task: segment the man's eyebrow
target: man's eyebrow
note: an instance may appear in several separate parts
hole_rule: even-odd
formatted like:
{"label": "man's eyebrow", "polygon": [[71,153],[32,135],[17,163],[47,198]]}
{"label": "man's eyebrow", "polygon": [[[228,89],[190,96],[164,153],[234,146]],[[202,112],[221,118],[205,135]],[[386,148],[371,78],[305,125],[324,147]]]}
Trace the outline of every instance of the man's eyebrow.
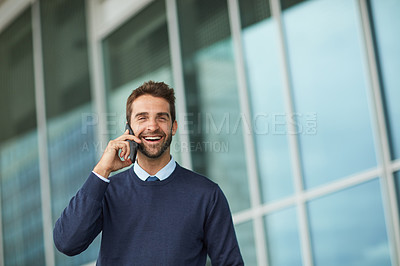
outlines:
{"label": "man's eyebrow", "polygon": [[141,112],[136,114],[135,113],[135,117],[148,115],[148,112]]}
{"label": "man's eyebrow", "polygon": [[159,116],[165,116],[170,117],[170,114],[167,112],[160,112],[156,114]]}
{"label": "man's eyebrow", "polygon": [[[136,114],[135,113],[135,117],[142,116],[147,116],[150,114],[147,112],[141,112]],[[156,114],[158,115],[156,116],[165,116],[170,117],[170,114],[167,112],[160,112]]]}

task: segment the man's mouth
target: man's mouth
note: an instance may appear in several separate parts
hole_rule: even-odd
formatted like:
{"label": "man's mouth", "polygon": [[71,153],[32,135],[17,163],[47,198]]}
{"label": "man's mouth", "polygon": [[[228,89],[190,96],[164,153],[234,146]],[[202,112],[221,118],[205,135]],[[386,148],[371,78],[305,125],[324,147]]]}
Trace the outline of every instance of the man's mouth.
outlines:
{"label": "man's mouth", "polygon": [[146,137],[142,137],[148,142],[150,142],[154,143],[159,141],[159,139],[160,141],[162,137],[160,136],[144,136]]}

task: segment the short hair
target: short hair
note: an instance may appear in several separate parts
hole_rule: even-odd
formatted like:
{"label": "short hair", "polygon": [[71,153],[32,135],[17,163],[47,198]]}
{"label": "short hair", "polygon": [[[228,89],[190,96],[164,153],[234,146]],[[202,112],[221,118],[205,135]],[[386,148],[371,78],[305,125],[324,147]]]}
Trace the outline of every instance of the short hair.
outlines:
{"label": "short hair", "polygon": [[172,122],[174,122],[176,118],[175,103],[175,98],[174,89],[169,87],[165,82],[159,82],[149,81],[144,83],[139,87],[132,91],[130,95],[127,100],[126,109],[126,118],[128,122],[130,122],[130,118],[132,114],[132,104],[134,100],[143,95],[150,95],[154,97],[159,97],[165,99],[169,103],[170,111]]}

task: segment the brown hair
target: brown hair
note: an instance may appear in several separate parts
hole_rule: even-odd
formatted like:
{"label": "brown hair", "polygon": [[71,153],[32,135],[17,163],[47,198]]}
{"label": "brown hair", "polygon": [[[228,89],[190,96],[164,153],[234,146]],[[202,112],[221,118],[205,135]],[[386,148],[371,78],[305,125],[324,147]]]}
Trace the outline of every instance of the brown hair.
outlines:
{"label": "brown hair", "polygon": [[154,97],[159,97],[165,99],[169,103],[172,122],[174,122],[176,118],[175,104],[175,100],[174,89],[169,87],[168,85],[163,82],[148,81],[144,83],[139,87],[132,91],[130,95],[127,100],[126,109],[126,117],[128,122],[130,122],[130,118],[132,114],[132,104],[134,100],[141,96],[146,94],[150,95]]}

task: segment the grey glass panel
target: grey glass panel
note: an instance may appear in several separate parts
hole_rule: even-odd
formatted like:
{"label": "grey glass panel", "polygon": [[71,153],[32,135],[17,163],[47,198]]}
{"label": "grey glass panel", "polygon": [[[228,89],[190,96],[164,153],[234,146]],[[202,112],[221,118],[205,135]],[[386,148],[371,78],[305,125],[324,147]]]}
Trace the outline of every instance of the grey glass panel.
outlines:
{"label": "grey glass panel", "polygon": [[46,114],[48,118],[54,117],[60,115],[84,104],[90,100],[90,83],[88,63],[88,56],[85,13],[85,7],[84,2],[77,0],[62,0],[56,1],[48,0],[40,1],[41,11],[42,39],[46,94]]}
{"label": "grey glass panel", "polygon": [[265,20],[271,17],[271,13],[269,1],[257,0],[239,0],[238,2],[240,11],[241,25],[242,29],[246,28],[252,25]]}
{"label": "grey glass panel", "polygon": [[361,265],[365,266],[386,265],[391,265],[390,259],[388,239],[386,229],[380,189],[379,179],[375,179],[362,184],[312,201],[308,204],[309,210],[312,243],[315,265],[332,266],[337,265],[346,266]]}
{"label": "grey glass panel", "polygon": [[0,136],[0,192],[2,236],[4,261],[5,265],[30,265],[33,261],[39,265],[44,265],[44,249],[42,215],[40,188],[39,160],[37,139],[35,99],[34,94],[33,47],[32,40],[31,10],[28,9],[13,22],[0,35],[0,121],[1,125]]}
{"label": "grey glass panel", "polygon": [[385,1],[371,0],[371,9],[373,17],[378,55],[380,65],[381,83],[383,90],[385,105],[387,116],[387,123],[389,127],[389,132],[392,149],[391,151],[393,160],[400,158],[400,105],[398,104],[400,99],[400,77],[399,73],[400,69],[400,15],[400,1],[396,0],[387,0]]}
{"label": "grey glass panel", "polygon": [[[75,0],[62,0],[58,1],[44,0],[40,1],[41,15],[44,74],[45,88],[48,143],[52,204],[52,212],[53,222],[57,219],[89,175],[95,164],[96,153],[101,150],[94,139],[95,119],[90,102],[90,82],[88,64],[88,55],[86,31],[85,6],[83,1]],[[95,260],[99,251],[100,238],[98,237],[86,251],[77,256],[68,257],[55,250],[56,265],[79,265]]]}
{"label": "grey glass panel", "polygon": [[187,109],[188,113],[187,118],[188,122],[186,130],[190,135],[190,149],[192,156],[192,162],[194,170],[201,173],[214,180],[219,184],[227,197],[233,212],[250,207],[247,175],[242,132],[242,118],[239,107],[238,92],[233,54],[232,42],[230,36],[228,13],[226,1],[197,0],[191,1],[177,0],[184,71],[184,75]]}
{"label": "grey glass panel", "polygon": [[[166,21],[165,1],[156,1],[142,10],[142,11],[119,28],[104,40],[103,44],[105,56],[106,74],[106,82],[108,91],[118,90],[123,86],[130,83],[135,80],[141,85],[148,78],[153,76],[151,74],[156,73],[163,69],[165,72],[170,72],[170,61],[168,37],[168,31]],[[131,87],[132,90],[137,87]],[[172,75],[169,73],[165,76]]]}
{"label": "grey glass panel", "polygon": [[[257,0],[240,0],[242,24],[249,25],[243,29],[242,35],[247,74],[247,80],[251,102],[252,114],[252,126],[255,142],[262,194],[264,202],[275,200],[293,193],[292,173],[288,142],[288,132],[287,128],[283,93],[280,53],[278,45],[278,35],[276,22],[270,16],[270,9],[265,5],[265,1]],[[248,6],[258,8],[252,12],[248,12]]]}
{"label": "grey glass panel", "polygon": [[0,85],[2,97],[0,97],[0,120],[1,124],[0,137],[0,141],[5,141],[24,132],[30,131],[36,129],[36,118],[33,67],[32,28],[31,30],[31,16],[28,10],[26,11],[4,31],[0,35],[1,40],[0,61],[0,76],[1,80]]}
{"label": "grey glass panel", "polygon": [[399,211],[400,213],[400,172],[395,172],[394,174],[396,187],[397,197]]}
{"label": "grey glass panel", "polygon": [[257,260],[255,244],[253,226],[253,222],[251,221],[247,221],[249,222],[242,223],[235,226],[235,229],[240,249],[244,262],[245,265],[249,266],[253,265],[257,265]]}
{"label": "grey glass panel", "polygon": [[[108,115],[107,120],[109,133],[111,138],[115,138],[123,133],[125,129],[126,117],[126,101],[131,92],[148,80],[158,81],[162,81],[173,87],[172,73],[170,59],[168,32],[166,20],[166,13],[164,1],[155,1],[144,9],[114,32],[103,41],[103,47],[106,70],[105,72],[108,96]],[[180,162],[180,148],[178,133],[174,137],[171,146],[171,153],[176,161]],[[180,131],[180,125],[178,125],[178,132]]]}
{"label": "grey glass panel", "polygon": [[268,254],[269,260],[271,266],[291,266],[302,265],[299,234],[297,223],[296,208],[289,208],[267,215],[265,218],[266,236],[268,243],[267,245],[269,250]]}
{"label": "grey glass panel", "polygon": [[284,10],[285,10],[293,6],[302,2],[308,1],[306,0],[281,0],[281,9]]}
{"label": "grey glass panel", "polygon": [[316,125],[314,134],[298,134],[306,187],[314,187],[376,166],[376,162],[367,95],[366,63],[364,59],[365,52],[363,48],[360,22],[356,1],[338,0],[317,0],[303,2],[285,10],[283,14],[289,55],[295,107],[298,120],[297,124],[306,124],[313,121]]}

